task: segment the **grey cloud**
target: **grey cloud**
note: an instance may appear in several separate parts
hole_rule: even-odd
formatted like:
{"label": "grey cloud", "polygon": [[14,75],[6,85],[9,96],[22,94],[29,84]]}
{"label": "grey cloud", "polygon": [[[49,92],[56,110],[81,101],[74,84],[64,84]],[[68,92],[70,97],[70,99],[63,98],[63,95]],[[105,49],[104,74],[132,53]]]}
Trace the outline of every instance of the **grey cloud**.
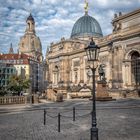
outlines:
{"label": "grey cloud", "polygon": [[[77,19],[84,15],[84,0],[49,0],[1,0],[0,7],[0,15],[3,20],[0,24],[0,32],[1,32],[6,35],[0,35],[1,37],[6,39],[0,40],[1,45],[7,46],[8,49],[10,43],[13,42],[16,51],[20,37],[21,36],[23,36],[26,26],[26,19],[29,14],[30,9],[31,11],[36,23],[36,34],[40,37],[42,44],[43,50],[46,51],[46,47],[52,42],[58,41],[63,37],[69,38],[73,26]],[[111,22],[113,18],[114,13],[117,12],[121,11],[124,13],[128,12],[140,7],[140,0],[89,0],[89,14],[97,19],[101,26],[103,31],[104,35],[110,34],[112,30],[112,27]],[[12,35],[12,37],[6,37],[7,33]],[[7,8],[10,7],[12,8]],[[4,26],[5,23],[5,28]]]}

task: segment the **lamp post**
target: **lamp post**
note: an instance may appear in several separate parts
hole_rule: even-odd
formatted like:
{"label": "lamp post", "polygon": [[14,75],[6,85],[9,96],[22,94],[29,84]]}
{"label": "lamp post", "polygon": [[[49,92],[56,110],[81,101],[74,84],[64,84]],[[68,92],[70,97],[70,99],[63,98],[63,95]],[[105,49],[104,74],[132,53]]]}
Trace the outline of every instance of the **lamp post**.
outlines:
{"label": "lamp post", "polygon": [[94,62],[98,61],[98,57],[100,48],[96,45],[95,46],[95,41],[94,43],[93,39],[92,37],[90,44],[85,49],[89,63],[90,62],[92,61],[93,63],[93,67],[90,67],[90,68],[92,71],[92,81],[93,79],[92,88],[93,86],[92,93],[92,119],[91,134],[91,140],[98,140],[98,128],[95,126],[97,125],[96,120],[96,102],[95,87],[95,77],[96,67],[94,66]]}

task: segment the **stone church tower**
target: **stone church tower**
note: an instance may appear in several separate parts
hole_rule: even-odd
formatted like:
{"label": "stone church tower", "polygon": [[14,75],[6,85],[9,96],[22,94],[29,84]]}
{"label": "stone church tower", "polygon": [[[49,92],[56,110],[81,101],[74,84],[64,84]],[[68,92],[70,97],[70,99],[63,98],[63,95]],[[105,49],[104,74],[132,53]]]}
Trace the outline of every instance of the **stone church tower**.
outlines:
{"label": "stone church tower", "polygon": [[14,54],[14,50],[13,49],[12,44],[11,42],[9,50],[9,54]]}
{"label": "stone church tower", "polygon": [[28,55],[29,65],[28,72],[26,72],[26,73],[31,81],[30,93],[35,93],[44,91],[43,90],[43,71],[44,67],[43,66],[43,62],[42,47],[41,42],[38,36],[36,36],[35,27],[35,21],[32,15],[30,14],[26,21],[26,27],[24,35],[20,38],[19,46],[19,53]]}
{"label": "stone church tower", "polygon": [[39,37],[36,36],[35,29],[35,23],[34,19],[31,14],[30,14],[26,21],[27,24],[26,27],[25,33],[23,37],[21,37],[19,44],[19,53],[23,53],[33,57],[37,60],[40,61],[42,61],[42,47]]}

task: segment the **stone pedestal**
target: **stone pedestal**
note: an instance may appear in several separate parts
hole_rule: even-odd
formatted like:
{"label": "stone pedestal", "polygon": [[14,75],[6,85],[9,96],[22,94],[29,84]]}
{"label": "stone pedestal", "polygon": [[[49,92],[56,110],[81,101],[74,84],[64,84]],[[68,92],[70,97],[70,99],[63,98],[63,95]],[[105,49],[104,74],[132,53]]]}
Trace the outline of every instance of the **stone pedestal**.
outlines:
{"label": "stone pedestal", "polygon": [[112,100],[112,97],[109,97],[109,93],[107,91],[107,86],[106,81],[98,81],[97,83],[97,87],[96,92],[97,90],[96,95],[96,100],[106,101],[111,100]]}

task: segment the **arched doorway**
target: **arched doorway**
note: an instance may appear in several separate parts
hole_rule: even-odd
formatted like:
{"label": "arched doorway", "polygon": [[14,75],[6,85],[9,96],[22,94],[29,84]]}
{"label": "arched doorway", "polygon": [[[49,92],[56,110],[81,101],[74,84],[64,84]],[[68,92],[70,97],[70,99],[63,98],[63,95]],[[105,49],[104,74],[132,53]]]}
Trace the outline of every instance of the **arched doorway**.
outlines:
{"label": "arched doorway", "polygon": [[131,77],[132,81],[132,84],[134,84],[134,86],[138,87],[140,84],[140,54],[136,51],[134,51],[131,55],[131,67],[132,79]]}

